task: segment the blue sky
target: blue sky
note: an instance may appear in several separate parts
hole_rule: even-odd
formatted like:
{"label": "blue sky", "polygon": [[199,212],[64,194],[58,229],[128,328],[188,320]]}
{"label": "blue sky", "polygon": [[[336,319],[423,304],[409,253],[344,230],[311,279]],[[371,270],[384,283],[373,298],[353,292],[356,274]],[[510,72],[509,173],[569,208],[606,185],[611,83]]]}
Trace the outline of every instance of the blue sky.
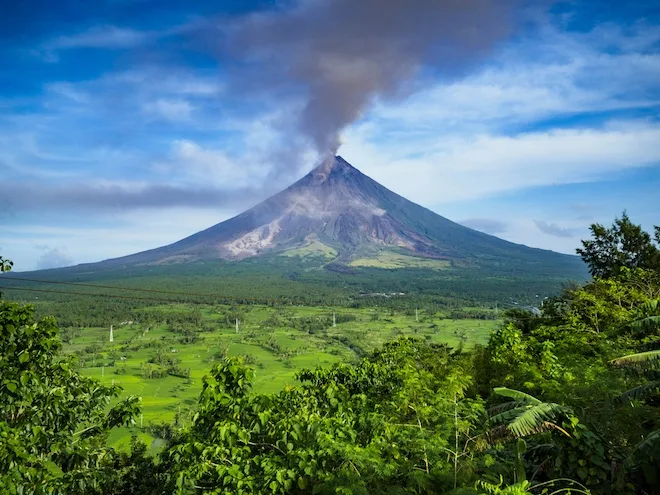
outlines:
{"label": "blue sky", "polygon": [[[256,16],[263,21],[299,9],[301,2],[196,1],[109,0],[98,2],[32,0],[2,6],[0,62],[0,254],[13,260],[18,270],[54,267],[120,256],[172,242],[232,216],[292,182],[319,163],[319,153],[305,132],[291,123],[305,105],[298,81],[283,83],[278,79],[258,81],[259,91],[252,90],[250,76],[259,80],[261,58],[235,52],[219,55],[228,31]],[[660,22],[655,2],[562,2],[516,3],[511,24],[500,30],[495,17],[485,48],[453,52],[451,43],[418,59],[392,86],[373,93],[348,125],[340,129],[340,154],[356,167],[394,191],[453,220],[515,242],[572,254],[593,222],[609,223],[624,210],[647,228],[660,223]],[[300,47],[318,28],[312,24],[291,35]]]}

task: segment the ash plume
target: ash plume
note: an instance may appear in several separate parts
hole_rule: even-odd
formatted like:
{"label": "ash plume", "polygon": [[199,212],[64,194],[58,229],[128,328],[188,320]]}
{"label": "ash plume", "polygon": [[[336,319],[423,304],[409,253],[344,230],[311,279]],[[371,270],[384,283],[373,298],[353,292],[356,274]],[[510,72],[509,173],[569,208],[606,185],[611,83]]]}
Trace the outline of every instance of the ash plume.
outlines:
{"label": "ash plume", "polygon": [[228,74],[232,88],[248,95],[265,95],[276,97],[303,98],[292,120],[293,130],[306,139],[322,155],[335,153],[340,145],[340,133],[348,125],[358,119],[372,102],[399,97],[413,91],[421,76],[436,77],[455,73],[478,58],[507,36],[512,27],[515,0],[301,0],[280,5],[275,9],[206,25],[204,44],[212,47]]}

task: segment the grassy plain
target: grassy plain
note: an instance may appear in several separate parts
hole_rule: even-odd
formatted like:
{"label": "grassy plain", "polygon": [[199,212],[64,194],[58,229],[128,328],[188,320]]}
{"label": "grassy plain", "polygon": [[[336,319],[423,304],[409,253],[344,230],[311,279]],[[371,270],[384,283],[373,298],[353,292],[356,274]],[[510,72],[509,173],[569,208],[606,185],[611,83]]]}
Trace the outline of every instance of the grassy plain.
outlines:
{"label": "grassy plain", "polygon": [[443,270],[451,267],[450,261],[409,256],[390,251],[382,251],[374,257],[365,258],[361,258],[351,261],[348,265],[356,267],[365,267],[389,269],[412,268],[425,268],[433,270]]}
{"label": "grassy plain", "polygon": [[[65,352],[78,354],[83,362],[83,373],[106,384],[116,383],[124,387],[123,395],[140,395],[143,402],[143,426],[171,421],[185,423],[189,421],[202,385],[203,376],[224,356],[241,355],[256,371],[254,391],[264,393],[273,393],[295,383],[294,376],[300,369],[331,365],[336,362],[349,362],[390,340],[402,335],[410,335],[451,346],[484,344],[498,322],[493,320],[447,319],[440,314],[430,315],[420,310],[417,321],[414,314],[382,308],[360,308],[356,309],[296,306],[276,307],[253,305],[240,308],[241,320],[238,332],[227,320],[227,313],[237,309],[216,305],[201,308],[204,331],[196,334],[194,342],[188,343],[166,323],[145,325],[137,321],[113,327],[113,342],[109,342],[109,328],[88,327],[77,330],[65,345]],[[190,370],[189,378],[169,375],[157,378],[148,378],[144,368],[159,355],[176,360],[178,368]],[[179,304],[150,307],[153,312],[184,314],[200,310],[199,306]],[[131,429],[119,429],[108,440],[116,447],[125,447],[130,439]],[[143,430],[135,429],[146,440],[152,439]],[[331,325],[333,312],[336,316],[336,326]],[[151,446],[157,448],[157,440]]]}

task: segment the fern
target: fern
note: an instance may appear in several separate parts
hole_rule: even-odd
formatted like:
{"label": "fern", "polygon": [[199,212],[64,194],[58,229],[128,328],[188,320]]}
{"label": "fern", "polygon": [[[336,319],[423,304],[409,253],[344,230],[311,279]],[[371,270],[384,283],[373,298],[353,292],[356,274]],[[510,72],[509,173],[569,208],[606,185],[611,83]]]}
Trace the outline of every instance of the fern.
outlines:
{"label": "fern", "polygon": [[480,480],[476,482],[476,488],[481,489],[488,495],[523,495],[537,493],[546,493],[555,488],[558,484],[567,485],[569,486],[561,488],[552,491],[551,494],[570,493],[580,493],[586,495],[590,495],[591,492],[583,485],[571,479],[560,478],[533,485],[528,481],[522,481],[506,487],[500,474],[500,482],[497,484]]}
{"label": "fern", "polygon": [[530,482],[525,480],[510,486],[505,486],[501,475],[500,478],[500,483],[496,484],[480,480],[476,482],[476,487],[483,489],[487,495],[523,495],[533,493],[528,490],[531,488]]}

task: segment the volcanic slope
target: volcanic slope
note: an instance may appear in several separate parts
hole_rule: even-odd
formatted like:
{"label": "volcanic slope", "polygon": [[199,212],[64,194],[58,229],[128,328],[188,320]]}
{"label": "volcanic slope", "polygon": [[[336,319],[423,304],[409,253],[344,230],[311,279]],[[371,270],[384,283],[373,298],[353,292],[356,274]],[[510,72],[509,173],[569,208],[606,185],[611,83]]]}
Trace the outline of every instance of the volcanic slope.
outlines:
{"label": "volcanic slope", "polygon": [[319,254],[327,260],[334,259],[332,265],[350,264],[354,260],[376,259],[386,253],[394,255],[399,266],[405,266],[408,259],[414,267],[420,261],[435,260],[448,267],[490,267],[496,272],[499,265],[518,266],[523,272],[526,266],[541,265],[548,269],[555,265],[579,271],[579,260],[574,257],[512,243],[455,223],[390,191],[337,156],[321,165],[286,189],[239,215],[170,245],[124,257],[102,262],[107,266],[122,266],[218,260],[237,260],[269,254]]}

